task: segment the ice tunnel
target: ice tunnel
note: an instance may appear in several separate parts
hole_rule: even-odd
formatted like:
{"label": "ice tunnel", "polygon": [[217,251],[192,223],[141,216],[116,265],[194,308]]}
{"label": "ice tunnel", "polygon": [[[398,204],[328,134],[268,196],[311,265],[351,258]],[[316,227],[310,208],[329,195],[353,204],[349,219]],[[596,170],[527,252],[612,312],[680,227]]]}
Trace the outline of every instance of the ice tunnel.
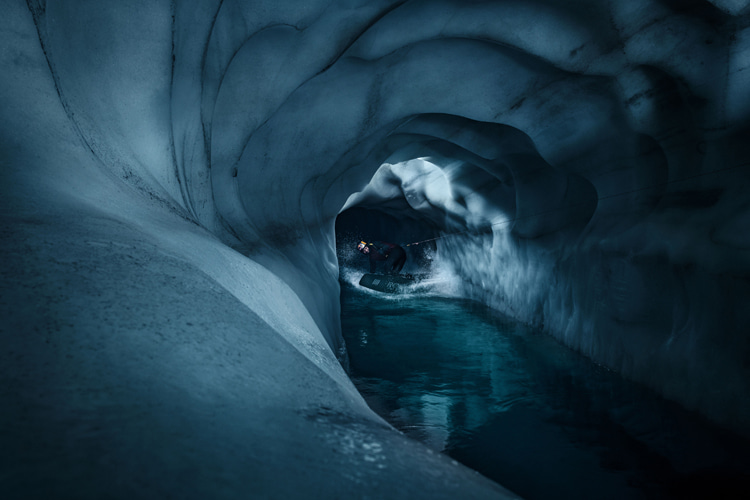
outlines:
{"label": "ice tunnel", "polygon": [[515,498],[513,493],[398,433],[370,410],[347,377],[339,316],[339,289],[334,224],[339,213],[393,218],[440,239],[435,251],[461,280],[461,294],[543,330],[557,340],[740,436],[750,437],[750,198],[750,6],[745,0],[476,0],[185,0],[3,1],[0,154],[2,173],[2,311],[0,357],[0,485],[4,498],[367,498]]}

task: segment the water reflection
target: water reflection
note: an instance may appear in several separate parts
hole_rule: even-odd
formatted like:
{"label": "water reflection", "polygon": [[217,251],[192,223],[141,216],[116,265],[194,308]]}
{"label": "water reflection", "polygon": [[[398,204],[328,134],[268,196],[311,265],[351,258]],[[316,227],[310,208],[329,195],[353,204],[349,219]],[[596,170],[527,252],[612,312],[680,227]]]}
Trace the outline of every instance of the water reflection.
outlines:
{"label": "water reflection", "polygon": [[349,353],[353,381],[373,409],[407,435],[449,455],[529,499],[566,498],[586,499],[689,498],[750,498],[750,444],[714,428],[701,419],[594,364],[542,334],[491,313],[475,303],[434,297],[378,297],[344,285],[342,293],[342,324]]}

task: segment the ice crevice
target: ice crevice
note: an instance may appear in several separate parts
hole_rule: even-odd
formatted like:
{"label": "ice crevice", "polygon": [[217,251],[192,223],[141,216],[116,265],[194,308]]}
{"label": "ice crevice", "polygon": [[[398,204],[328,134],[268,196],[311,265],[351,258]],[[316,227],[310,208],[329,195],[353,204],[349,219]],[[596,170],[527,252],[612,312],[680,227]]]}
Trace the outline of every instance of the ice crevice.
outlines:
{"label": "ice crevice", "polygon": [[433,0],[319,1],[158,0],[57,2],[8,0],[2,22],[0,147],[3,279],[0,368],[0,457],[11,498],[38,496],[206,497],[337,498],[356,492],[379,498],[514,498],[511,492],[399,435],[370,410],[349,381],[340,324],[335,219],[347,212],[372,225],[389,222],[397,239],[417,227],[435,240],[435,264],[453,273],[459,293],[542,329],[570,347],[740,435],[750,436],[750,314],[744,306],[750,297],[749,184],[750,80],[750,9],[737,0],[674,2],[670,0],[530,2]]}

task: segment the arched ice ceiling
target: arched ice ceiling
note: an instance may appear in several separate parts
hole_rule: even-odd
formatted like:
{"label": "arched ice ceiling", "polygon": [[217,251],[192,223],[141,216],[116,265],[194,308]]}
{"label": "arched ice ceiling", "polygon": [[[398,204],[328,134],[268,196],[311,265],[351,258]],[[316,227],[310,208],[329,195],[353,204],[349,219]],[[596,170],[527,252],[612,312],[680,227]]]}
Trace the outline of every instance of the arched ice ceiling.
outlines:
{"label": "arched ice ceiling", "polygon": [[[307,3],[298,10],[286,6],[259,14],[256,4],[222,3],[206,51],[202,98],[204,127],[207,131],[213,187],[220,213],[237,233],[250,240],[275,234],[281,244],[296,237],[294,226],[315,224],[336,214],[349,194],[360,189],[382,162],[404,147],[418,155],[415,143],[449,158],[472,156],[479,161],[470,163],[513,189],[518,219],[582,202],[577,217],[590,218],[596,199],[700,172],[703,167],[692,153],[693,143],[714,128],[730,129],[747,118],[747,99],[738,95],[738,75],[727,74],[725,68],[739,63],[726,28],[739,8],[702,2],[491,2],[425,1],[333,4],[340,8]],[[563,222],[549,220],[549,228],[539,221],[515,224],[517,234],[530,237],[557,229]],[[265,201],[270,198],[282,200],[281,208]],[[642,203],[631,196],[622,203]]]}
{"label": "arched ice ceiling", "polygon": [[[582,205],[571,221],[519,222],[513,227],[517,235],[531,237],[606,215],[612,204],[595,209],[593,200],[700,173],[717,161],[737,161],[712,141],[742,129],[750,112],[747,89],[747,5],[739,0],[531,1],[386,0],[376,1],[210,1],[111,4],[86,0],[73,4],[28,0],[63,104],[90,148],[124,178],[173,203],[216,232],[228,230],[251,248],[260,242],[281,248],[305,236],[306,227],[326,223],[339,211],[350,194],[363,188],[379,165],[399,150],[417,152],[419,143],[431,153],[474,159],[466,167],[482,169],[511,191],[518,218],[569,206],[574,198]],[[622,204],[649,210],[659,192],[646,201],[636,196],[622,198]]]}

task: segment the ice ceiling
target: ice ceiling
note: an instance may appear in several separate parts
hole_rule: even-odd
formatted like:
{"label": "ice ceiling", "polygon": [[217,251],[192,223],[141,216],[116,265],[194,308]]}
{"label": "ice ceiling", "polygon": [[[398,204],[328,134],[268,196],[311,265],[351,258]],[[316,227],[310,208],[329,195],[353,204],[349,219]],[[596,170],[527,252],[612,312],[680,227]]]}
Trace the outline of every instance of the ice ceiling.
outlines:
{"label": "ice ceiling", "polygon": [[2,169],[3,316],[0,355],[2,467],[11,492],[25,495],[232,498],[249,493],[276,498],[331,497],[361,490],[383,498],[511,497],[508,492],[395,433],[368,409],[343,372],[333,220],[344,207],[359,206],[405,213],[447,236],[439,245],[440,259],[462,278],[464,294],[542,328],[568,345],[735,431],[750,436],[750,309],[745,307],[750,296],[750,147],[750,8],[744,0],[246,1],[6,1],[2,20],[0,158]]}

